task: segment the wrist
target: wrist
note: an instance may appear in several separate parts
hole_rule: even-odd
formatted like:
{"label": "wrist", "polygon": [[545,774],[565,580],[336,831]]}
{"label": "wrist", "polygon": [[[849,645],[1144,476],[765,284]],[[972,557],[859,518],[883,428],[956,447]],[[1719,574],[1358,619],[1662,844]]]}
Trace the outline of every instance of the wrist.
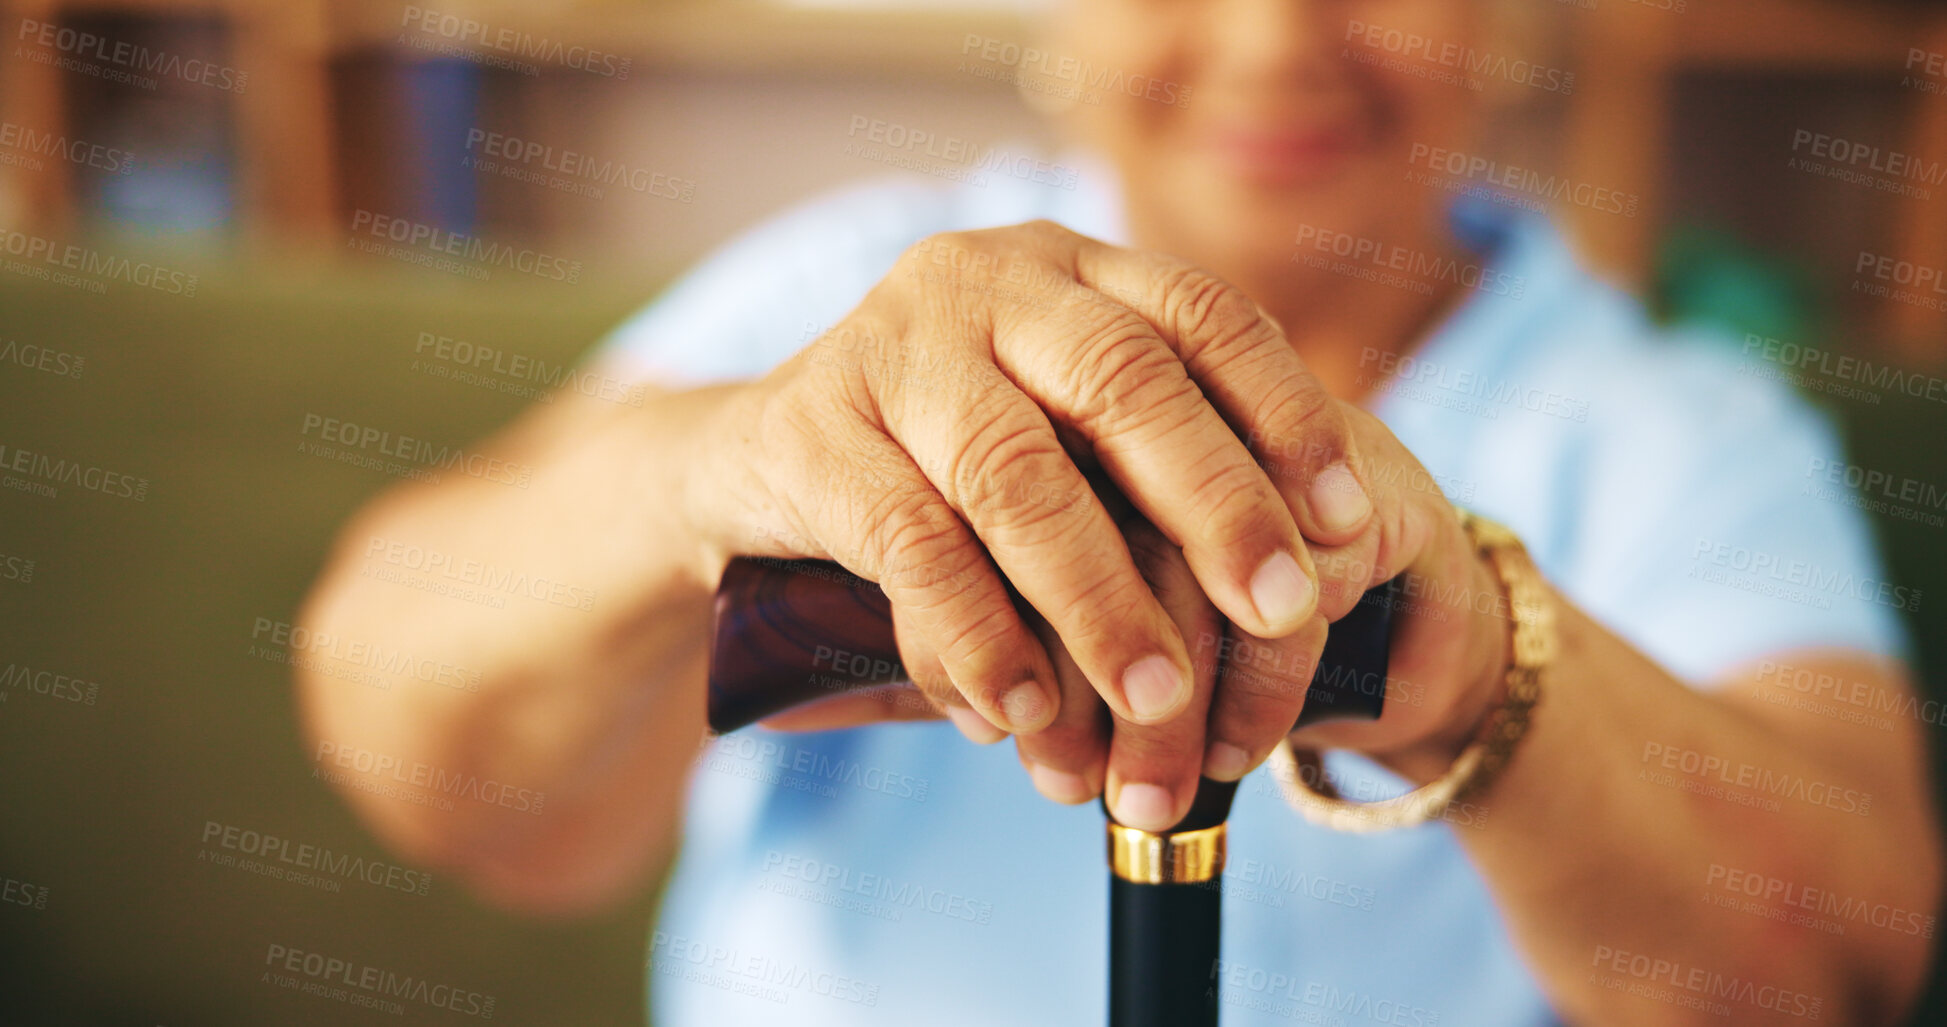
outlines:
{"label": "wrist", "polygon": [[[1419,824],[1442,815],[1453,804],[1485,793],[1508,765],[1527,733],[1542,695],[1544,678],[1561,645],[1556,626],[1555,597],[1517,537],[1504,526],[1458,509],[1460,525],[1469,542],[1468,551],[1486,562],[1498,584],[1488,609],[1505,613],[1507,636],[1476,633],[1469,640],[1476,643],[1504,636],[1502,645],[1476,646],[1475,650],[1506,654],[1487,663],[1504,666],[1499,687],[1483,689],[1486,695],[1500,694],[1500,700],[1487,705],[1486,717],[1474,722],[1471,702],[1458,702],[1447,720],[1452,732],[1467,740],[1442,770],[1437,761],[1446,757],[1429,746],[1396,752],[1384,761],[1419,784],[1407,794],[1370,803],[1347,802],[1326,777],[1317,752],[1295,750],[1289,741],[1272,755],[1283,760],[1278,769],[1282,792],[1295,808],[1313,822],[1339,830],[1365,832]],[[1452,741],[1448,731],[1440,731],[1442,747]]]}
{"label": "wrist", "polygon": [[[1508,673],[1513,664],[1513,619],[1507,587],[1486,558],[1464,540],[1469,582],[1467,618],[1470,624],[1469,671],[1463,678],[1463,693],[1441,729],[1409,747],[1381,756],[1380,762],[1417,785],[1445,775],[1468,745],[1477,739],[1487,720],[1508,698]],[[1472,597],[1484,597],[1487,601],[1472,601]]]}
{"label": "wrist", "polygon": [[757,514],[768,510],[774,520],[778,509],[763,481],[759,463],[759,432],[767,390],[763,381],[698,389],[683,395],[674,415],[687,425],[668,436],[677,475],[665,497],[673,497],[682,551],[690,555],[685,566],[706,589],[714,590],[723,568],[732,556],[777,550],[781,532]]}

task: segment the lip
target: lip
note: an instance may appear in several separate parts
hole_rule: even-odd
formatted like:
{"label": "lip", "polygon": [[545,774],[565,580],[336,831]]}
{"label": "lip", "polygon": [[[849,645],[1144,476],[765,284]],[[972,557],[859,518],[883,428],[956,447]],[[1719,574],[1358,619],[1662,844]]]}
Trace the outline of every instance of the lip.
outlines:
{"label": "lip", "polygon": [[1308,127],[1231,125],[1219,127],[1206,134],[1203,149],[1236,178],[1255,184],[1289,186],[1313,184],[1335,177],[1361,148],[1360,134],[1349,126]]}

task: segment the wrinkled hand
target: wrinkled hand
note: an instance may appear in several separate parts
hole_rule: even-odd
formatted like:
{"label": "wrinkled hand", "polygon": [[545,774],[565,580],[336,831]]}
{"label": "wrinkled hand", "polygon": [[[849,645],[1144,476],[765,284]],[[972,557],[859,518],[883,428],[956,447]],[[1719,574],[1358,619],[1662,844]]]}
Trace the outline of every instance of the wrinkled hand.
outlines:
{"label": "wrinkled hand", "polygon": [[[1197,775],[1235,781],[1264,760],[1297,720],[1332,620],[1350,610],[1365,590],[1405,573],[1386,682],[1387,701],[1379,721],[1327,721],[1291,734],[1300,747],[1363,750],[1410,774],[1428,778],[1446,769],[1498,695],[1511,627],[1498,580],[1474,553],[1450,505],[1431,476],[1380,421],[1354,406],[1344,405],[1341,412],[1354,431],[1354,470],[1367,485],[1376,513],[1353,541],[1311,550],[1324,585],[1320,612],[1293,634],[1277,639],[1260,638],[1225,620],[1200,590],[1180,549],[1143,522],[1126,525],[1129,547],[1157,596],[1188,642],[1196,673],[1194,699],[1182,717],[1158,731],[1133,736],[1102,711],[1086,709],[1087,682],[1050,632],[1044,632],[1064,686],[1062,713],[1036,736],[1018,738],[1022,761],[1043,795],[1061,802],[1085,802],[1107,789],[1110,807],[1123,824],[1154,829],[1180,820],[1194,795]],[[1277,454],[1260,454],[1268,471],[1278,474]]]}
{"label": "wrinkled hand", "polygon": [[[850,316],[725,409],[738,422],[731,489],[689,499],[696,524],[714,527],[724,552],[831,558],[882,586],[891,602],[904,662],[920,690],[977,741],[1013,734],[1039,789],[1060,801],[1085,801],[1105,789],[1119,821],[1138,827],[1166,827],[1187,809],[1199,771],[1234,779],[1263,759],[1296,718],[1328,622],[1345,615],[1365,588],[1410,565],[1445,581],[1482,582],[1449,510],[1411,456],[1375,420],[1330,397],[1257,304],[1217,278],[1173,258],[1110,247],[1044,222],[930,238],[914,246]],[[1457,612],[1434,628],[1402,623],[1394,663],[1400,678],[1423,673],[1428,702],[1370,724],[1318,726],[1319,739],[1377,749],[1431,737],[1431,711],[1456,689],[1437,686],[1481,662],[1450,662],[1476,643]],[[910,712],[868,699],[839,699],[775,725],[807,727]],[[1104,479],[1147,525],[1124,530],[1089,478]],[[1272,668],[1224,660],[1245,639],[1266,641]],[[1425,491],[1386,485],[1428,481]]]}
{"label": "wrinkled hand", "polygon": [[[1189,647],[1139,572],[1116,525],[1084,476],[1098,471],[1181,551],[1198,584],[1229,620],[1269,638],[1294,632],[1315,614],[1319,590],[1304,539],[1344,540],[1370,513],[1345,463],[1349,437],[1331,402],[1256,303],[1221,280],[1175,258],[1111,247],[1041,221],[1009,228],[934,236],[915,245],[852,313],[791,360],[723,406],[714,436],[730,440],[706,484],[683,497],[692,525],[722,553],[831,558],[882,586],[891,602],[917,685],[936,701],[1032,739],[1057,717],[1062,693],[1048,652],[1016,607],[1010,588],[1044,617],[1104,704],[1138,736],[1178,720],[1193,699]],[[1292,438],[1302,434],[1316,445],[1274,483],[1239,437]]]}

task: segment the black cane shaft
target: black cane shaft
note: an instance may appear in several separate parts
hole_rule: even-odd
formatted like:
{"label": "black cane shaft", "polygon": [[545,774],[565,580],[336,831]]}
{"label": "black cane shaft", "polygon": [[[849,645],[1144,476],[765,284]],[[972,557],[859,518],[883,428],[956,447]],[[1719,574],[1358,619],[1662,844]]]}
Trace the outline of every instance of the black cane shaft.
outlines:
{"label": "black cane shaft", "polygon": [[1221,920],[1220,879],[1198,884],[1138,884],[1110,876],[1110,1027],[1214,1027],[1218,1023],[1215,969],[1220,950]]}

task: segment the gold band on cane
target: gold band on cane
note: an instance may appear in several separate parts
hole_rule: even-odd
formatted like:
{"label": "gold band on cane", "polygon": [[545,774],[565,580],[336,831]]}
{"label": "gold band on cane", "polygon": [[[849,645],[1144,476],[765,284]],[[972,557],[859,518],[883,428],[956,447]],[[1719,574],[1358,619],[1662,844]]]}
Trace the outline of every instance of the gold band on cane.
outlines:
{"label": "gold band on cane", "polygon": [[1215,880],[1223,870],[1226,853],[1226,825],[1171,834],[1155,834],[1112,823],[1107,824],[1110,867],[1116,877],[1133,883],[1148,884],[1200,883]]}

